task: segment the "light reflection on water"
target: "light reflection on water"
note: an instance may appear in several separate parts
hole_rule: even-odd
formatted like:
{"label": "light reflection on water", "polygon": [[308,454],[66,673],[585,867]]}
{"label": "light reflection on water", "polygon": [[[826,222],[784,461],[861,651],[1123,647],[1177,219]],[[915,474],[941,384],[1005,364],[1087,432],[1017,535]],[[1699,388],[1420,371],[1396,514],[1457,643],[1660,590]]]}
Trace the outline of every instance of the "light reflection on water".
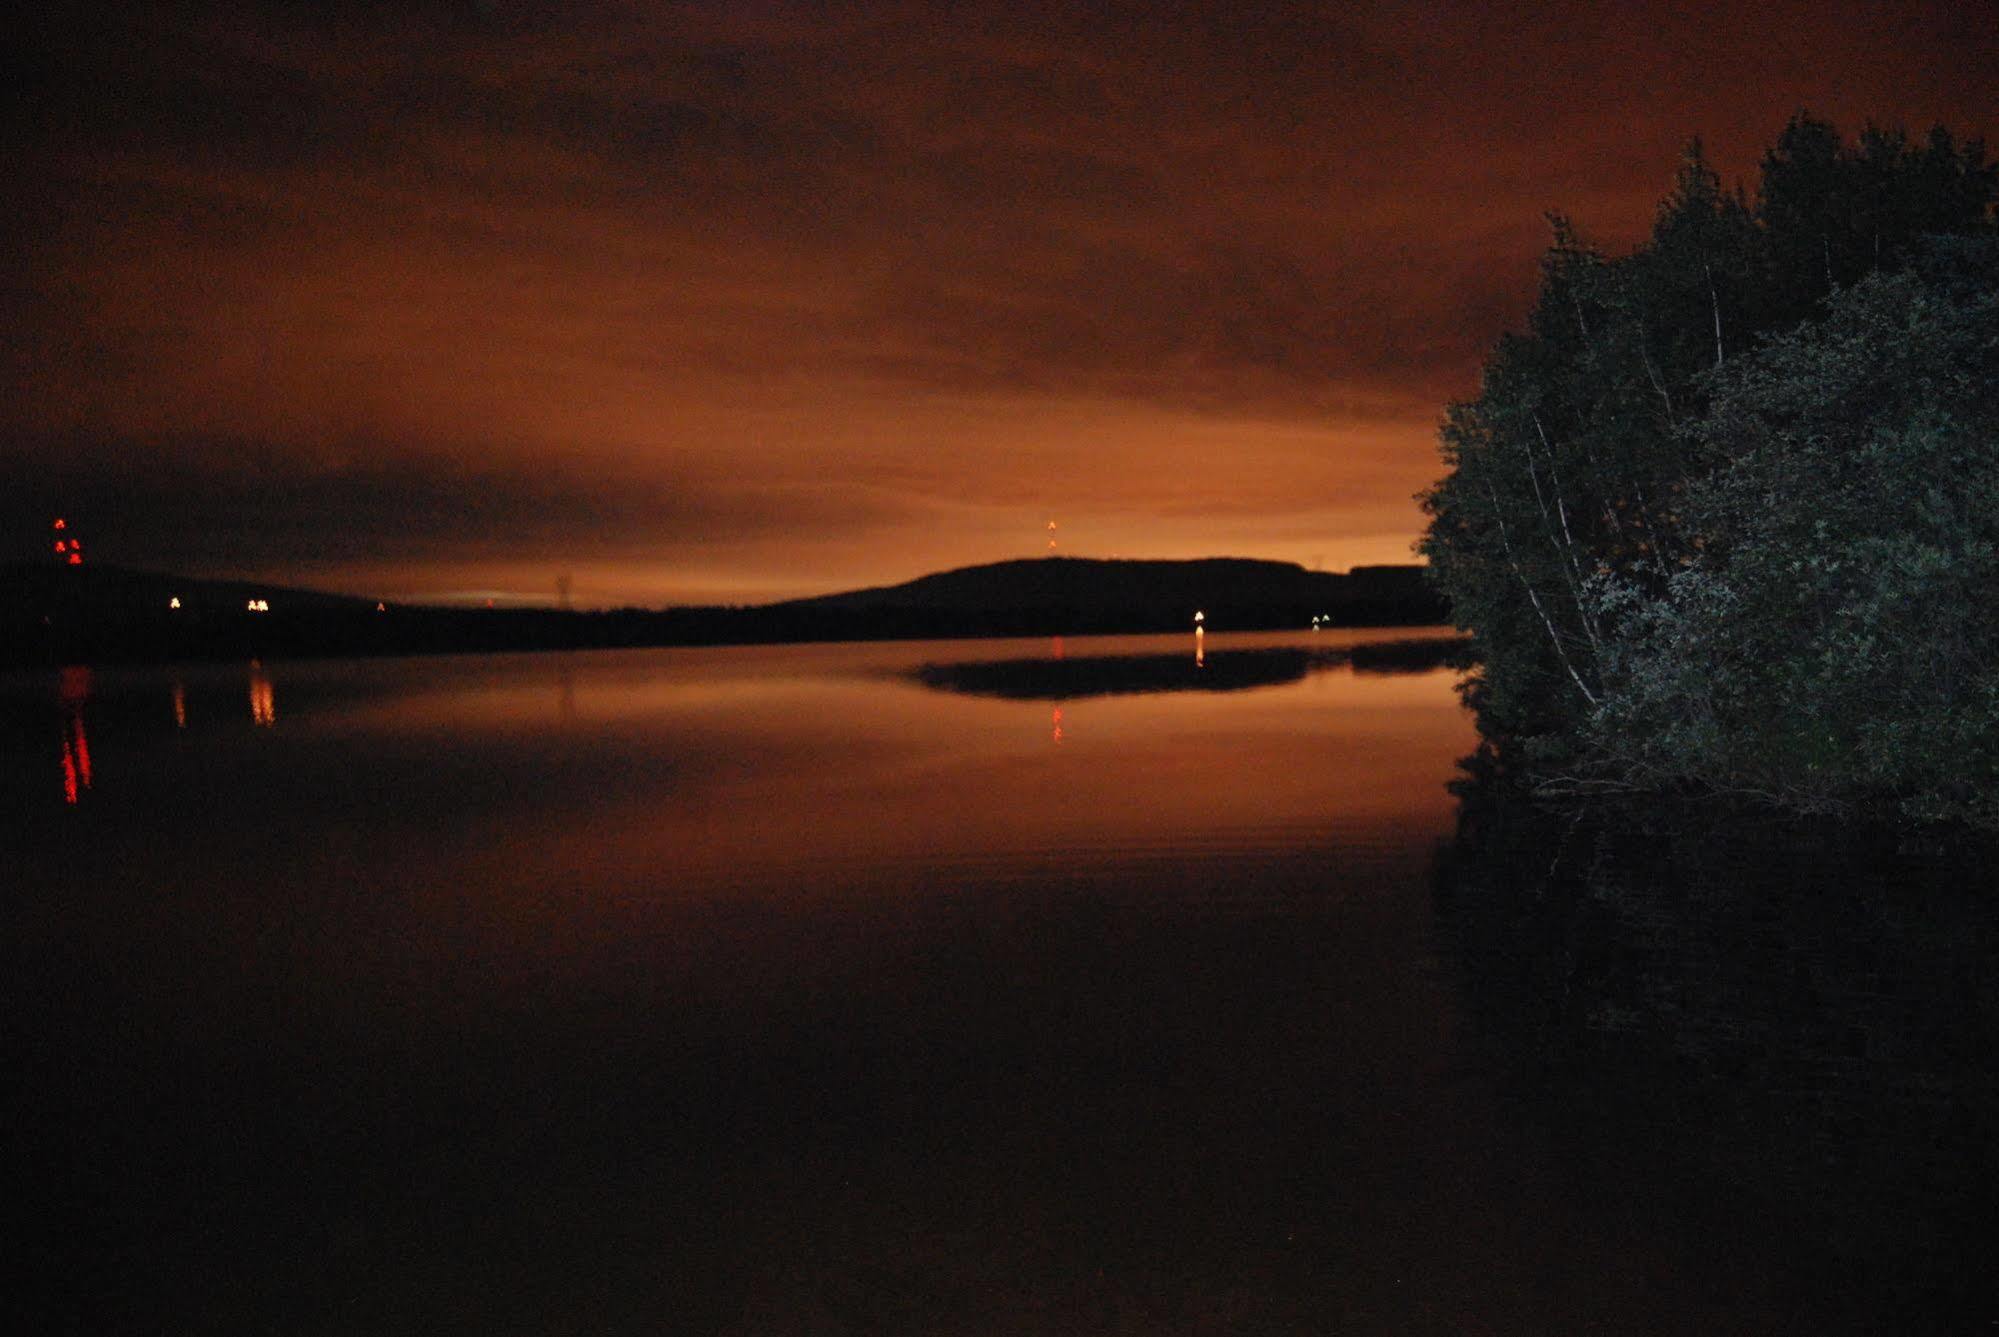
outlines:
{"label": "light reflection on water", "polygon": [[[285,1331],[337,1313],[341,1331],[509,1328],[742,1332],[1711,1331],[1772,1318],[1759,1277],[1691,1285],[1698,1245],[1649,1234],[1567,1179],[1561,1155],[1460,1061],[1460,1017],[1435,950],[1428,866],[1456,811],[1445,785],[1473,738],[1450,672],[1325,631],[1311,637],[1213,635],[1161,637],[793,647],[134,670],[0,683],[9,803],[33,817],[5,835],[20,880],[4,962],[27,1040],[15,1068],[37,1096],[21,1137],[51,1277],[119,1276],[118,1294],[72,1292],[54,1318],[110,1307],[108,1325]],[[87,718],[94,786],[72,807],[48,783],[51,737],[80,743]]]}
{"label": "light reflection on water", "polygon": [[82,792],[93,786],[93,773],[84,708],[90,694],[91,672],[86,667],[66,667],[57,679],[56,696],[61,715],[61,791],[64,803],[71,806],[78,804]]}
{"label": "light reflection on water", "polygon": [[[65,669],[56,682],[61,798],[72,806],[94,786],[89,720],[101,715],[119,723],[109,765],[122,821],[144,821],[146,803],[197,804],[212,779],[201,745],[234,776],[242,720],[273,735],[248,764],[280,774],[288,803],[321,787],[353,800],[367,772],[325,769],[357,748],[397,760],[397,770],[358,795],[392,826],[412,807],[470,823],[482,814],[486,785],[455,801],[450,785],[424,783],[400,759],[421,738],[445,770],[492,750],[500,775],[524,780],[534,766],[596,772],[587,783],[566,777],[559,791],[510,788],[509,838],[491,848],[498,864],[561,865],[585,858],[675,894],[851,875],[888,863],[1016,866],[1043,849],[1072,868],[1078,854],[1115,860],[1136,849],[1281,847],[1303,833],[1384,820],[1439,825],[1446,805],[1437,776],[1467,738],[1445,674],[1368,678],[1315,642],[1310,658],[1283,637],[1227,637],[1199,679],[1178,680],[1173,637],[911,645],[748,648],[625,654],[141,670]],[[17,725],[33,711],[34,681],[16,680],[0,699]],[[1323,674],[1335,687],[1303,716],[1292,684]],[[1173,695],[1188,685],[1246,691],[1241,700],[1188,702]],[[1013,700],[1039,697],[1049,714],[1031,731]],[[1028,745],[1036,737],[1074,749],[1058,763]],[[233,712],[216,698],[232,677],[244,693]],[[292,701],[283,735],[276,733],[280,689]],[[194,746],[169,751],[159,722]]]}
{"label": "light reflection on water", "polygon": [[261,727],[270,727],[276,723],[275,691],[271,676],[259,661],[252,660],[249,666],[248,677],[248,692],[249,712],[253,723]]}
{"label": "light reflection on water", "polygon": [[[91,753],[89,718],[106,705],[92,706],[100,674],[91,667],[66,665],[55,674],[53,694],[59,739],[58,791],[65,806],[76,807],[95,786],[95,767]],[[0,706],[8,715],[9,733],[16,737],[33,728],[32,717],[40,713],[34,699],[42,694],[33,680],[17,678],[10,683],[0,680]],[[253,725],[267,728],[276,725],[276,686],[269,671],[254,659],[246,667],[247,715]],[[189,720],[189,686],[177,675],[165,683],[163,692],[174,731],[186,731]],[[139,696],[152,697],[155,688],[128,672],[113,676],[116,709],[130,711]]]}

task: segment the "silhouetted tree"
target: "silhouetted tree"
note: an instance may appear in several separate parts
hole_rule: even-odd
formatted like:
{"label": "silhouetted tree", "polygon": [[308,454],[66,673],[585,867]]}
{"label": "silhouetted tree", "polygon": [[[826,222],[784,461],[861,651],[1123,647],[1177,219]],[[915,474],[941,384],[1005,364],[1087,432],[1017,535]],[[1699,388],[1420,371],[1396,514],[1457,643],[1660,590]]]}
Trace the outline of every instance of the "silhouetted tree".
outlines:
{"label": "silhouetted tree", "polygon": [[[1661,609],[1681,610],[1680,634],[1700,633],[1693,606],[1677,603],[1713,574],[1736,533],[1723,519],[1753,509],[1721,480],[1745,487],[1751,458],[1777,468],[1734,428],[1756,391],[1845,404],[1833,353],[1811,361],[1794,342],[1768,342],[1804,321],[1861,321],[1889,340],[1886,304],[1932,294],[1920,318],[1963,321],[1977,299],[1938,296],[1946,267],[1936,234],[1988,235],[1998,179],[1977,142],[1961,145],[1942,128],[1916,146],[1903,133],[1870,128],[1849,146],[1829,124],[1799,114],[1764,159],[1755,208],[1723,185],[1696,141],[1690,145],[1647,243],[1625,257],[1605,257],[1557,215],[1527,331],[1502,338],[1487,361],[1478,397],[1449,407],[1440,433],[1447,474],[1421,498],[1431,522],[1420,546],[1484,660],[1467,691],[1489,736],[1539,767],[1572,769],[1635,753],[1610,747],[1634,681],[1659,643]],[[1974,291],[1990,252],[1971,245],[1953,252],[1960,293]],[[1759,504],[1773,515],[1818,503],[1789,481]],[[1864,432],[1823,447],[1814,468],[1869,449]],[[1907,282],[1852,296],[1853,285],[1870,274],[1907,274]],[[1973,477],[1962,469],[1924,478],[1949,490]],[[1873,420],[1867,431],[1916,430],[1906,418]],[[1880,466],[1890,471],[1925,469],[1915,452]],[[1969,376],[1983,354],[1950,345]],[[1908,512],[1888,506],[1882,523],[1913,523]]]}

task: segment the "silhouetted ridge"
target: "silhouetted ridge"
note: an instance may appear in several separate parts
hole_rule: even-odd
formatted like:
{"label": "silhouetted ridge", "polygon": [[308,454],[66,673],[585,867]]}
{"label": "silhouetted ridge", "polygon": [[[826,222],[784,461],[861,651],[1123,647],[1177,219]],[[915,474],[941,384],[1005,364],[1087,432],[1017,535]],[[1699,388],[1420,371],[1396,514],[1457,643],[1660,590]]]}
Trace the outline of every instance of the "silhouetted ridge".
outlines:
{"label": "silhouetted ridge", "polygon": [[990,618],[1010,625],[1025,613],[1067,622],[1050,630],[1163,630],[1190,625],[1194,612],[1203,611],[1215,629],[1305,626],[1318,616],[1342,625],[1435,623],[1444,620],[1448,610],[1427,584],[1418,566],[1365,566],[1345,574],[1310,571],[1294,563],[1234,558],[1169,561],[1054,557],[1008,561],[932,574],[901,584],[792,601],[773,606],[774,610],[840,610],[858,612],[923,612]]}
{"label": "silhouetted ridge", "polygon": [[1057,558],[1007,562],[940,573],[899,585],[760,606],[573,611],[548,608],[487,609],[400,604],[243,581],[206,580],[99,565],[71,568],[49,564],[0,566],[0,666],[280,656],[338,656],[739,643],[1048,635],[1186,630],[1198,609],[1210,630],[1303,629],[1319,618],[1336,625],[1406,625],[1444,622],[1447,612],[1418,567],[1369,567],[1343,575],[1308,571],[1294,564],[1243,559],[1132,561]]}

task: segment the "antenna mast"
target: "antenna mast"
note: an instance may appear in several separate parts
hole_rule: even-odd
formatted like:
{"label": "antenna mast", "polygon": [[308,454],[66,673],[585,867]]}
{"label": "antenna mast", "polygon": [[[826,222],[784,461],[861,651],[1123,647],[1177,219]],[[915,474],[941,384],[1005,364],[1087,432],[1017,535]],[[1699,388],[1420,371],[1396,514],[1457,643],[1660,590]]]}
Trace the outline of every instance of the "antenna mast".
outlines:
{"label": "antenna mast", "polygon": [[75,537],[65,518],[56,516],[51,525],[52,543],[52,554],[57,563],[78,568],[84,564],[80,540]]}

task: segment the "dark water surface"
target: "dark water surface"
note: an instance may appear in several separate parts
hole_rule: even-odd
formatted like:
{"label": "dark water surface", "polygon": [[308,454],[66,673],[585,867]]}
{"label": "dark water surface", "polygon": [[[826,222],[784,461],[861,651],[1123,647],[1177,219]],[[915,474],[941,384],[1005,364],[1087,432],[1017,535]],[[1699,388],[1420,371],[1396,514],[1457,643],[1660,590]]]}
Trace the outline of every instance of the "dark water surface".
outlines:
{"label": "dark water surface", "polygon": [[[39,1331],[945,1333],[1762,1332],[1981,1327],[1988,1293],[1971,1240],[1990,1214],[1994,927],[1963,870],[1892,858],[1834,899],[1810,892],[1858,876],[1841,857],[1744,910],[1725,893],[1751,862],[1697,842],[1690,876],[1669,837],[1611,837],[1464,812],[1446,786],[1473,736],[1435,653],[1333,633],[1276,638],[1137,639],[695,650],[54,674],[0,682],[11,1137],[29,1312]],[[1898,879],[1921,890],[1917,909],[1879,910]]]}

